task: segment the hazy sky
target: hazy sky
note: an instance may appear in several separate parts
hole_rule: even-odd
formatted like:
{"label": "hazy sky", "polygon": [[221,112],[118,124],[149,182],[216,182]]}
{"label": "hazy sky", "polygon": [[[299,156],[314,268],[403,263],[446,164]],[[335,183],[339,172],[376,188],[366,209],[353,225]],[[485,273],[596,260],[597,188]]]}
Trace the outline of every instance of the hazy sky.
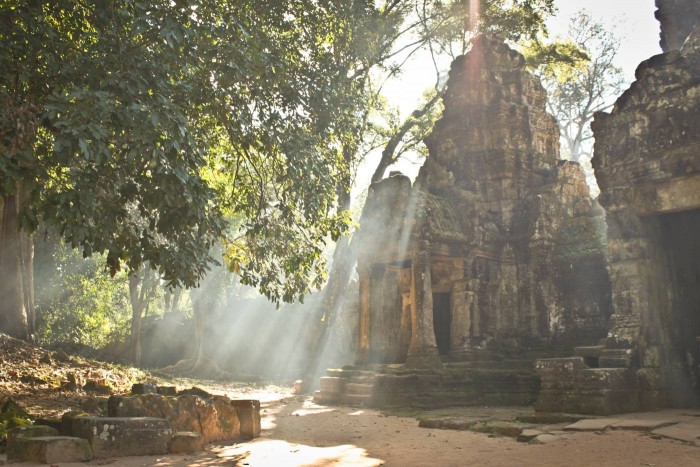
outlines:
{"label": "hazy sky", "polygon": [[[547,22],[551,38],[565,34],[571,16],[582,9],[586,9],[594,19],[600,21],[618,36],[622,38],[618,55],[618,64],[623,70],[628,83],[634,81],[634,71],[640,62],[661,52],[659,44],[659,25],[654,16],[655,7],[654,0],[554,0],[559,12]],[[384,86],[383,93],[391,104],[398,107],[404,117],[414,110],[421,95],[426,89],[434,84],[435,74],[429,55],[426,53],[405,64],[404,73]],[[360,168],[359,180],[368,179],[376,166],[379,154],[369,156],[367,160]],[[404,160],[391,169],[397,169],[410,176],[415,176],[422,161],[411,162]],[[356,192],[364,187],[356,187]]]}
{"label": "hazy sky", "polygon": [[[661,52],[659,45],[659,26],[654,16],[654,0],[555,0],[559,13],[548,22],[551,37],[565,33],[571,16],[581,9],[587,9],[594,18],[602,22],[623,39],[620,48],[618,65],[624,69],[628,82],[634,79],[634,70],[641,61]],[[392,104],[400,107],[405,116],[414,109],[417,100],[426,88],[434,83],[434,71],[428,55],[424,54],[409,62],[403,74],[385,87],[385,94]]]}

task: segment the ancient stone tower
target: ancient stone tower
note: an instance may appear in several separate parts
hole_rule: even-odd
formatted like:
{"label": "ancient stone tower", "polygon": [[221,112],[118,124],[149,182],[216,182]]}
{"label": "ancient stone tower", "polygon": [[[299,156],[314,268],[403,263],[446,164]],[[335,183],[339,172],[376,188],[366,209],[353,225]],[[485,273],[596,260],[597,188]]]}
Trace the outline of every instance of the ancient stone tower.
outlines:
{"label": "ancient stone tower", "polygon": [[607,212],[609,255],[613,309],[608,337],[601,345],[578,349],[579,358],[538,362],[544,388],[537,405],[539,409],[602,413],[670,406],[696,405],[700,399],[700,29],[697,25],[700,12],[697,0],[657,0],[657,16],[661,23],[661,42],[664,52],[640,64],[636,72],[636,80],[618,100],[610,113],[597,113],[593,125],[595,143],[593,164],[601,191],[600,201]]}
{"label": "ancient stone tower", "polygon": [[[355,241],[361,242],[358,264],[360,293],[359,358],[362,364],[405,364],[404,371],[420,369],[442,369],[446,363],[455,373],[448,383],[432,372],[436,387],[450,387],[452,398],[480,403],[466,374],[478,367],[499,367],[499,379],[481,377],[479,384],[496,394],[503,394],[502,402],[530,403],[538,387],[532,364],[536,356],[556,355],[574,345],[604,337],[609,313],[609,284],[604,255],[604,225],[602,209],[590,199],[583,172],[577,164],[559,160],[559,132],[555,119],[545,112],[545,92],[538,80],[526,71],[524,57],[497,40],[483,36],[474,40],[471,52],[453,62],[444,100],[445,112],[426,141],[430,154],[414,183],[398,174],[372,186],[361,220],[361,227]],[[381,388],[405,391],[412,386],[404,382],[380,384]],[[429,378],[415,384],[425,385]]]}

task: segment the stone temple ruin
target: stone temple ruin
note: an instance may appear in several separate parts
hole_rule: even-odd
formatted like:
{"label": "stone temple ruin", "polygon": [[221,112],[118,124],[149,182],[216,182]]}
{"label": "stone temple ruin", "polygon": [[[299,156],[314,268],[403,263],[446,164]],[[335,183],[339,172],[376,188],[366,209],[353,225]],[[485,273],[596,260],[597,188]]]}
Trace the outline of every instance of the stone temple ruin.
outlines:
{"label": "stone temple ruin", "polygon": [[453,62],[444,98],[445,112],[426,141],[430,153],[415,182],[397,173],[371,187],[357,239],[364,247],[358,259],[359,289],[358,364],[327,372],[316,396],[321,401],[383,406],[394,405],[439,406],[485,404],[536,404],[537,410],[585,413],[608,413],[654,407],[697,404],[700,381],[700,168],[700,32],[692,26],[698,14],[690,1],[658,1],[664,53],[641,64],[637,71],[637,81],[618,100],[612,112],[596,116],[594,166],[601,189],[600,204],[592,200],[579,164],[559,160],[559,133],[555,119],[545,112],[545,92],[538,80],[526,71],[523,57],[499,41],[485,36],[475,39],[471,52]]}
{"label": "stone temple ruin", "polygon": [[[555,119],[545,112],[546,93],[537,79],[526,71],[524,58],[501,42],[484,36],[474,40],[472,52],[453,62],[446,91],[444,114],[427,140],[430,155],[413,186],[408,178],[397,174],[373,186],[363,213],[358,239],[365,248],[358,259],[360,297],[359,328],[359,363],[379,374],[372,376],[374,384],[344,385],[352,391],[371,392],[371,401],[386,404],[423,400],[426,405],[488,402],[531,403],[537,395],[538,379],[532,367],[535,357],[567,355],[574,347],[605,336],[610,312],[610,289],[605,260],[603,211],[591,198],[580,166],[559,160],[559,131]],[[339,394],[344,377],[369,376],[361,370],[347,370],[322,380],[322,394],[353,401],[369,394]]]}
{"label": "stone temple ruin", "polygon": [[661,42],[664,52],[640,64],[636,72],[636,81],[617,101],[611,113],[599,113],[594,120],[595,152],[593,163],[601,190],[600,201],[607,213],[608,243],[613,310],[607,337],[599,345],[578,349],[579,358],[537,362],[543,388],[537,405],[539,409],[602,413],[672,406],[697,405],[700,398],[700,28],[696,27],[699,12],[697,2],[657,0],[662,31]]}

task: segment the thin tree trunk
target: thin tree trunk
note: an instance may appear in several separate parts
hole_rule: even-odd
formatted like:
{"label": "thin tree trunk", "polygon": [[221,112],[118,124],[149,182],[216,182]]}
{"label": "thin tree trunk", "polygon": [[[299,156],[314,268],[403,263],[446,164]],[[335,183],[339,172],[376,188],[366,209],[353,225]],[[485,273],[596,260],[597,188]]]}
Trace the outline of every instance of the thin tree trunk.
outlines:
{"label": "thin tree trunk", "polygon": [[139,284],[143,291],[143,285],[138,275],[134,274],[129,277],[129,293],[132,310],[130,344],[129,349],[131,362],[137,367],[140,365],[141,355],[141,344],[140,340],[141,328],[141,321],[144,307],[139,292]]}
{"label": "thin tree trunk", "polygon": [[20,231],[18,222],[21,194],[21,188],[13,195],[1,198],[0,207],[0,331],[16,338],[29,341],[32,337],[33,325],[33,251],[31,235]]}

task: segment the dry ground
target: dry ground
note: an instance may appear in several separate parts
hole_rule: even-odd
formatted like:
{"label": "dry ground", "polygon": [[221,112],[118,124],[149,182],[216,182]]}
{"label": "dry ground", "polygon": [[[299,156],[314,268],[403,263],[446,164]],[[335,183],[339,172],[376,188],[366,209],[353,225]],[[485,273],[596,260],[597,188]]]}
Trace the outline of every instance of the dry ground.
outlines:
{"label": "dry ground", "polygon": [[229,392],[230,396],[260,397],[263,401],[263,432],[260,438],[249,442],[223,446],[209,446],[206,452],[191,456],[134,457],[93,461],[89,463],[61,464],[61,467],[93,465],[146,466],[211,466],[218,465],[259,467],[314,466],[374,466],[381,465],[401,467],[442,466],[539,466],[700,466],[700,448],[668,439],[655,439],[639,432],[613,431],[598,433],[574,433],[563,435],[552,444],[534,445],[519,443],[511,438],[493,437],[479,433],[419,428],[416,419],[385,415],[377,411],[358,408],[320,406],[304,398],[277,391],[247,392]]}
{"label": "dry ground", "polygon": [[[185,380],[182,385],[196,383],[213,392],[224,393],[231,397],[261,399],[263,408],[263,430],[261,438],[249,442],[222,446],[209,446],[205,452],[190,456],[136,457],[98,460],[87,463],[62,463],[59,467],[104,465],[127,466],[187,466],[200,467],[220,465],[261,467],[314,466],[372,466],[381,465],[401,467],[449,466],[665,466],[700,467],[700,447],[629,431],[609,431],[598,433],[574,433],[562,435],[550,444],[536,445],[519,443],[511,438],[495,437],[480,433],[419,428],[416,418],[394,416],[362,408],[330,407],[314,404],[309,398],[292,395],[291,388],[236,383],[215,385]],[[51,353],[47,358],[43,350],[0,336],[0,399],[10,397],[35,415],[55,416],[70,409],[80,407],[87,394],[69,389],[65,383],[98,380],[123,393],[135,378],[145,377],[131,369],[106,366],[98,362]],[[0,454],[0,466],[6,461]],[[700,427],[700,411],[697,418]]]}

